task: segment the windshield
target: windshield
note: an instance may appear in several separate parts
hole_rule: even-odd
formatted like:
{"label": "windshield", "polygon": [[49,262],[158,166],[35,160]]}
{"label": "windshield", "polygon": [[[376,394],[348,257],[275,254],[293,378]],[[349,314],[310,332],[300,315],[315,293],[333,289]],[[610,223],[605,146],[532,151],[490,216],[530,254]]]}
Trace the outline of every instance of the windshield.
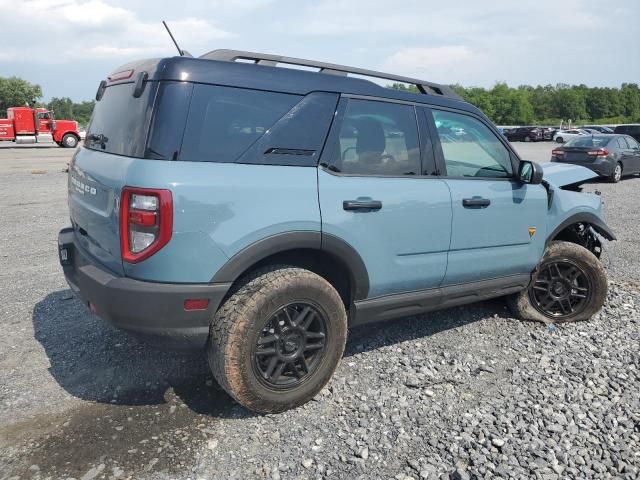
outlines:
{"label": "windshield", "polygon": [[103,151],[109,153],[134,157],[143,157],[155,93],[157,88],[157,82],[148,82],[141,96],[137,98],[133,96],[133,83],[127,83],[110,86],[105,89],[103,97],[96,103],[87,132],[85,143],[87,148]]}
{"label": "windshield", "polygon": [[602,147],[608,144],[611,139],[610,137],[596,136],[590,136],[586,137],[582,137],[573,139],[566,142],[565,147]]}

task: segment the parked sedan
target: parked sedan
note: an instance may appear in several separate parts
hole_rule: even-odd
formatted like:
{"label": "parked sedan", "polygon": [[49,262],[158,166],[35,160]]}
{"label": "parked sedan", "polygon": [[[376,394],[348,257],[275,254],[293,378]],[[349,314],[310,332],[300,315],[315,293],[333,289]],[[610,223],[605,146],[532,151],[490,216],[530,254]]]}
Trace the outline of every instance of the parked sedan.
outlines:
{"label": "parked sedan", "polygon": [[624,176],[640,173],[640,144],[633,138],[627,135],[602,134],[585,136],[569,140],[562,146],[554,149],[552,153],[551,162],[558,162],[575,164],[583,166],[592,170],[601,176],[606,177],[612,182],[617,183]]}
{"label": "parked sedan", "polygon": [[584,130],[578,129],[569,129],[556,132],[552,139],[558,143],[563,143],[571,139],[577,138],[583,136],[591,135],[592,134]]}

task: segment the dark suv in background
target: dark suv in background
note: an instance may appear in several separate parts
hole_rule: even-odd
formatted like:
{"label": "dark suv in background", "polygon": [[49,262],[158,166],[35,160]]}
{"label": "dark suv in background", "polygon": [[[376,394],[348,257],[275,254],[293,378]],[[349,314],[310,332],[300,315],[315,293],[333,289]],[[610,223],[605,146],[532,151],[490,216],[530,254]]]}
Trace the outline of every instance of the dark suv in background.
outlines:
{"label": "dark suv in background", "polygon": [[544,133],[542,129],[537,127],[521,127],[505,131],[504,135],[506,136],[509,141],[523,141],[527,142],[534,141],[540,141],[544,140]]}
{"label": "dark suv in background", "polygon": [[640,124],[627,124],[623,125],[615,126],[614,133],[617,134],[628,135],[632,137],[636,140],[640,142]]}

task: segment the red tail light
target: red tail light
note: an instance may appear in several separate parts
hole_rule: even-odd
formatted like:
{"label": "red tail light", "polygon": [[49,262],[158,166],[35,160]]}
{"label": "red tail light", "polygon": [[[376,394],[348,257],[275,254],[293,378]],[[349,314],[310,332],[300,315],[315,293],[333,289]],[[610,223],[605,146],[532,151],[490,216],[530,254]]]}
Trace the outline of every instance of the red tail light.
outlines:
{"label": "red tail light", "polygon": [[595,157],[602,156],[608,156],[609,153],[608,150],[607,150],[603,148],[599,148],[601,149],[593,150],[589,151],[588,154],[590,156],[597,156]]}
{"label": "red tail light", "polygon": [[556,157],[563,157],[565,154],[566,153],[562,150],[558,149],[554,149],[553,151],[552,149],[552,155]]}
{"label": "red tail light", "polygon": [[122,259],[129,263],[137,263],[151,256],[168,243],[172,236],[173,212],[172,196],[169,190],[124,187],[122,191],[120,210],[120,238]]}

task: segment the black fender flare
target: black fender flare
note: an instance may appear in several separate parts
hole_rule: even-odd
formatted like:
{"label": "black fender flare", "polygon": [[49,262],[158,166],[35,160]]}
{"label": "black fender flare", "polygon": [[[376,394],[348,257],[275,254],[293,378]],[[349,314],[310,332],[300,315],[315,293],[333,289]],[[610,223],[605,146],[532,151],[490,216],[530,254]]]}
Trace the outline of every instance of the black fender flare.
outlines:
{"label": "black fender flare", "polygon": [[567,218],[556,227],[547,238],[546,243],[548,243],[554,238],[563,230],[571,225],[578,223],[583,223],[591,225],[596,231],[606,239],[610,241],[617,239],[608,225],[598,216],[592,213],[586,212],[578,213]]}
{"label": "black fender flare", "polygon": [[356,250],[348,243],[339,237],[317,231],[289,231],[268,236],[247,246],[231,257],[215,274],[210,283],[233,283],[244,273],[261,261],[275,254],[301,249],[316,250],[330,254],[343,264],[350,271],[353,300],[360,300],[367,297],[369,290],[369,276],[363,260]]}

